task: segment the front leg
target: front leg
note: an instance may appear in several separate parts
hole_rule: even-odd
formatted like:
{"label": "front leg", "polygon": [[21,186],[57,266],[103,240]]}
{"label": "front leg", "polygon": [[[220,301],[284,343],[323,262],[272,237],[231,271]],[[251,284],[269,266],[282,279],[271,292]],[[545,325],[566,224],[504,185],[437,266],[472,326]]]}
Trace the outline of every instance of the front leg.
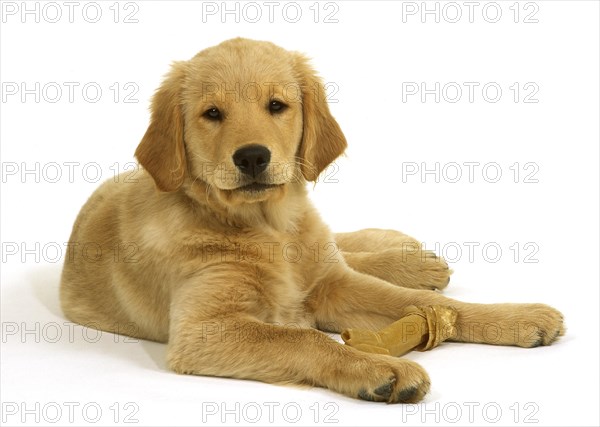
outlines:
{"label": "front leg", "polygon": [[315,291],[309,300],[309,305],[314,312],[320,329],[336,332],[349,328],[376,330],[382,329],[400,318],[402,309],[409,305],[423,306],[432,305],[442,305],[454,307],[458,313],[456,326],[457,332],[452,341],[533,347],[550,344],[564,334],[563,315],[553,308],[543,304],[484,304],[466,303],[448,298],[436,292],[403,288],[394,286],[380,279],[345,268],[340,268],[334,276]]}
{"label": "front leg", "polygon": [[[168,347],[168,366],[179,373],[239,378],[275,383],[307,384],[324,387],[360,399],[393,403],[420,401],[429,389],[429,379],[426,372],[415,362],[386,356],[368,354],[340,344],[321,332],[311,328],[288,327],[268,322],[269,302],[265,295],[265,283],[268,273],[255,266],[228,264],[204,269],[201,274],[182,285],[173,296],[170,313],[170,333]],[[285,287],[285,282],[276,284]]]}

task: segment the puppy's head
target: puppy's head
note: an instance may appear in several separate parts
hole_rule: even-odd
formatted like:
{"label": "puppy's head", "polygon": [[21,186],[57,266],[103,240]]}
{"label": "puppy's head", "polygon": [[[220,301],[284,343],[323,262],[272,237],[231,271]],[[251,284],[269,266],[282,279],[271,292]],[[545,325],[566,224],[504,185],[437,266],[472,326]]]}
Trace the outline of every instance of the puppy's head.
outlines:
{"label": "puppy's head", "polygon": [[241,39],[233,39],[201,52],[189,61],[174,63],[172,69],[153,98],[151,123],[136,151],[137,159],[153,178],[159,191],[176,191],[186,184],[202,182],[223,201],[234,204],[263,201],[283,193],[287,186],[299,180],[315,181],[322,170],[343,152],[346,146],[346,140],[339,126],[329,111],[322,84],[302,55],[284,50],[270,43]]}

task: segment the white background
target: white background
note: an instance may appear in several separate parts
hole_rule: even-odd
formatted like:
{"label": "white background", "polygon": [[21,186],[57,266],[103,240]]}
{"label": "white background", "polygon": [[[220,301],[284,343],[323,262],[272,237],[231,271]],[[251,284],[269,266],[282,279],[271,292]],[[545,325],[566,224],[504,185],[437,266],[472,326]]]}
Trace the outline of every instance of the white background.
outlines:
{"label": "white background", "polygon": [[[339,425],[489,424],[598,425],[598,290],[599,4],[594,1],[497,2],[478,2],[471,20],[465,3],[428,2],[426,8],[440,10],[439,24],[433,14],[421,16],[422,3],[358,1],[316,5],[320,13],[315,24],[314,2],[297,2],[303,16],[294,24],[295,6],[277,5],[270,23],[268,6],[258,1],[263,18],[252,24],[257,8],[239,3],[240,16],[205,15],[201,2],[139,1],[115,6],[110,2],[97,2],[103,16],[94,24],[95,6],[79,1],[70,22],[68,5],[27,2],[41,14],[21,16],[22,2],[2,2],[1,42],[2,242],[2,326],[1,395],[4,424],[58,424],[90,425],[100,408],[99,426],[137,420],[139,425],[259,424],[304,425],[335,423]],[[173,60],[189,59],[199,50],[235,36],[263,39],[307,53],[331,89],[331,108],[348,137],[349,150],[311,194],[326,221],[338,232],[370,227],[401,229],[453,260],[454,275],[446,295],[475,302],[544,302],[559,308],[565,315],[568,333],[554,346],[531,349],[448,343],[433,351],[405,356],[422,364],[432,377],[432,390],[421,405],[385,405],[354,400],[323,389],[277,386],[248,381],[175,375],[164,368],[165,345],[148,342],[127,342],[123,336],[101,335],[67,324],[57,302],[62,253],[78,210],[96,186],[94,161],[107,180],[133,160],[133,153],[148,123],[148,100]],[[406,82],[440,87],[440,102],[435,103],[435,94],[406,96]],[[464,90],[458,102],[450,102],[457,84]],[[434,170],[438,162],[440,176],[419,174],[424,168]],[[477,83],[471,103],[465,82]],[[471,182],[465,162],[477,162]],[[490,100],[498,85],[503,92],[497,103]],[[77,83],[71,103],[66,85]],[[485,84],[492,83],[487,101],[481,92]],[[103,89],[100,98],[93,103],[94,86]],[[22,82],[33,92],[21,99]],[[452,184],[459,164],[463,178]],[[132,91],[134,103],[123,102]],[[463,16],[454,24],[457,7]],[[204,7],[222,8],[221,1]],[[419,173],[406,175],[416,164]],[[520,89],[516,103],[514,82]],[[498,169],[503,175],[493,184]]]}

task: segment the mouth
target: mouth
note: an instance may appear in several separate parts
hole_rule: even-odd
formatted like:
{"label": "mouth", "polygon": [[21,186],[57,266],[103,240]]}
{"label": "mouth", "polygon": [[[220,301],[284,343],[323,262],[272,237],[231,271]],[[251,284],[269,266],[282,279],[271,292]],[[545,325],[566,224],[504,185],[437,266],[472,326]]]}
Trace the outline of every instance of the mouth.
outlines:
{"label": "mouth", "polygon": [[252,193],[258,193],[266,191],[270,189],[276,188],[281,186],[283,184],[267,184],[255,182],[250,184],[249,184],[239,187],[234,190],[239,191],[240,191]]}

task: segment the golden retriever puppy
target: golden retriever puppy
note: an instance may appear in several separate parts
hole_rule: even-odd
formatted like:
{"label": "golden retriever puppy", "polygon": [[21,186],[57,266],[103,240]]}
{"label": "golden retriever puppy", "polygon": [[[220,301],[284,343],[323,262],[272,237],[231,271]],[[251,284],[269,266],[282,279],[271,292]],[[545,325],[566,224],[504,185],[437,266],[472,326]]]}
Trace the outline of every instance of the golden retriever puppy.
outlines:
{"label": "golden retriever puppy", "polygon": [[[533,347],[552,343],[563,331],[562,315],[553,308],[540,304],[473,304],[452,300],[435,291],[446,287],[451,272],[444,261],[421,248],[417,241],[396,231],[372,229],[333,235],[310,203],[305,187],[345,150],[347,140],[329,110],[322,85],[304,56],[269,43],[237,38],[202,51],[189,61],[176,62],[153,98],[150,124],[135,153],[144,170],[104,183],[84,205],[74,225],[62,276],[60,298],[65,315],[73,321],[102,330],[168,343],[168,367],[179,373],[242,378],[274,383],[297,383],[325,387],[352,397],[383,402],[417,402],[427,393],[431,383],[425,370],[410,360],[357,351],[332,339],[319,330],[340,332],[346,328],[380,329],[397,320],[406,305],[452,305],[458,313],[456,341]],[[487,325],[493,325],[495,334],[483,333]]]}

